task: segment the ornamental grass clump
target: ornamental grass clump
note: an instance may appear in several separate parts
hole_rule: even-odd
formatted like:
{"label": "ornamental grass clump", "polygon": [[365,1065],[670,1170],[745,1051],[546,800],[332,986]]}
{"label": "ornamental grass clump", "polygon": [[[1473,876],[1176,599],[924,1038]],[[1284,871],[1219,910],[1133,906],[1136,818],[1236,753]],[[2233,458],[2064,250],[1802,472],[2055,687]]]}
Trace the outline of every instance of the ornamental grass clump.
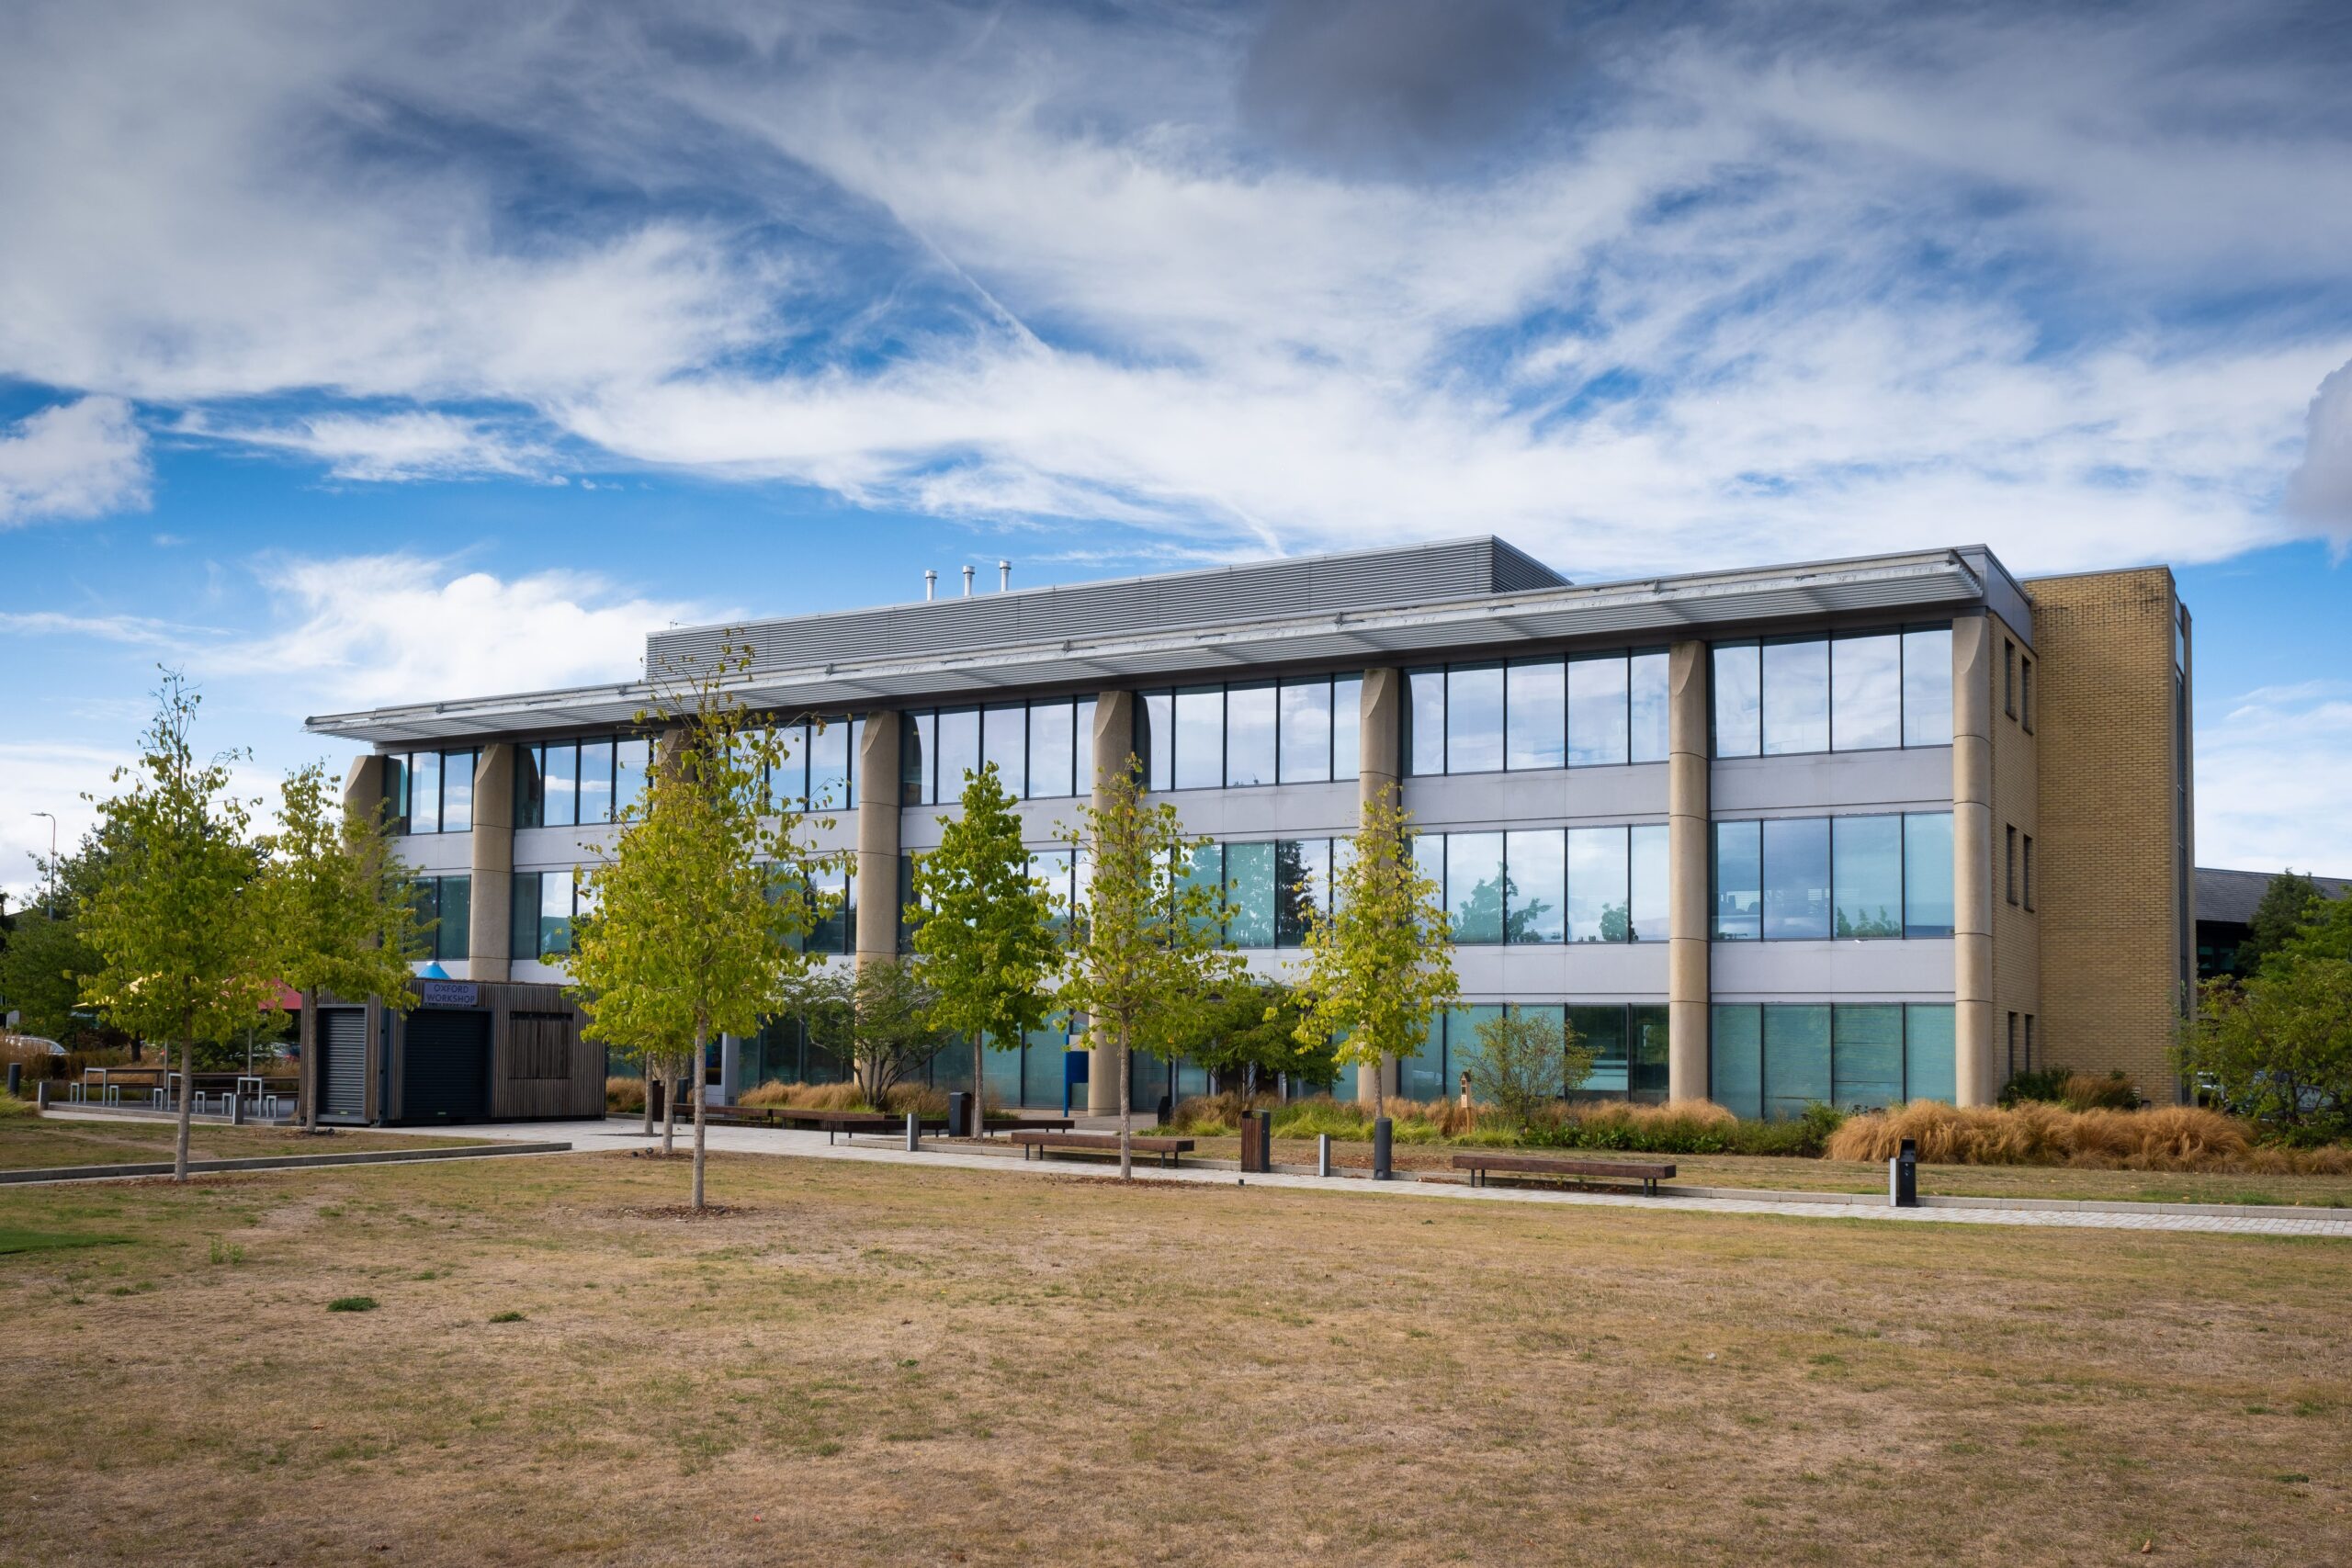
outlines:
{"label": "ornamental grass clump", "polygon": [[2257,1145],[2249,1123],[2211,1110],[2190,1106],[2073,1111],[2052,1103],[2027,1101],[2007,1107],[1961,1108],[1933,1101],[1917,1102],[1849,1119],[1827,1142],[1828,1158],[1875,1162],[1893,1157],[1905,1137],[1915,1141],[1920,1160],[1931,1164],[2069,1166],[2086,1168],[2325,1175],[2352,1168],[2352,1148],[2294,1150]]}

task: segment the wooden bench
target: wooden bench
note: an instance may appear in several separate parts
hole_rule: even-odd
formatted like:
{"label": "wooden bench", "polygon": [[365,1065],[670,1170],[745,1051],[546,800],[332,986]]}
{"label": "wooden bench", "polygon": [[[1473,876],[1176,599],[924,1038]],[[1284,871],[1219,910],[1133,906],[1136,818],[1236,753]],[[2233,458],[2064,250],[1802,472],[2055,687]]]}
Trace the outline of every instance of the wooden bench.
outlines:
{"label": "wooden bench", "polygon": [[984,1117],[984,1129],[991,1131],[1072,1131],[1076,1124],[1074,1119],[1056,1117],[1027,1117],[1007,1114],[996,1114]]}
{"label": "wooden bench", "polygon": [[1676,1166],[1667,1163],[1607,1161],[1521,1154],[1479,1152],[1454,1154],[1452,1163],[1454,1168],[1470,1171],[1473,1187],[1485,1185],[1489,1172],[1639,1181],[1645,1195],[1656,1196],[1657,1182],[1675,1178]]}
{"label": "wooden bench", "polygon": [[[820,1129],[827,1133],[829,1145],[841,1136],[865,1134],[883,1135],[903,1132],[908,1119],[904,1113],[729,1104],[706,1107],[706,1122]],[[944,1132],[946,1124],[944,1116],[917,1115],[918,1133]]]}
{"label": "wooden bench", "polygon": [[[1011,1141],[1023,1147],[1024,1162],[1034,1155],[1041,1158],[1054,1150],[1097,1153],[1117,1153],[1121,1143],[1117,1134],[1082,1133],[1065,1131],[1020,1131],[1010,1134]],[[1156,1156],[1163,1166],[1174,1167],[1182,1154],[1192,1152],[1195,1146],[1193,1139],[1163,1136],[1131,1136],[1129,1145],[1134,1153]]]}

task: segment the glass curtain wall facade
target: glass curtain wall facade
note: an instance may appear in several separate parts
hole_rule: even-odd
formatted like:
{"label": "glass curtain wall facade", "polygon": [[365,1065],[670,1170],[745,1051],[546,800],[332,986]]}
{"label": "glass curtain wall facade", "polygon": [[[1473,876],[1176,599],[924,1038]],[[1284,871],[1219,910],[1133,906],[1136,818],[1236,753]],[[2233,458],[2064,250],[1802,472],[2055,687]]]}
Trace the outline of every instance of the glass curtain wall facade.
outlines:
{"label": "glass curtain wall facade", "polygon": [[1951,812],[1720,821],[1714,823],[1713,938],[1720,942],[1945,938],[1953,931],[1953,858]]}
{"label": "glass curtain wall facade", "polygon": [[515,747],[514,822],[517,829],[594,825],[611,821],[640,797],[651,759],[649,737],[603,737]]}
{"label": "glass curtain wall facade", "polygon": [[1952,738],[1951,632],[1949,623],[1894,631],[1754,641],[1717,642],[1712,649],[1713,749],[1718,759],[1950,745]]}
{"label": "glass curtain wall facade", "polygon": [[1853,1004],[1718,1004],[1711,1010],[1711,1098],[1745,1119],[1784,1119],[1800,1115],[1810,1103],[1830,1104],[1846,1111],[1877,1109],[1919,1098],[1951,1102],[1955,1097],[1955,1010],[1951,1003]]}
{"label": "glass curtain wall facade", "polygon": [[470,750],[390,754],[383,759],[383,795],[386,809],[398,832],[413,835],[469,832],[473,824],[472,794],[479,752]]}
{"label": "glass curtain wall facade", "polygon": [[1432,666],[1408,671],[1403,751],[1407,773],[1416,775],[1544,770],[1663,761],[1667,755],[1668,655],[1663,649],[1555,658]]}
{"label": "glass curtain wall facade", "polygon": [[995,764],[1001,785],[1015,799],[1065,798],[1090,793],[1095,698],[1088,696],[1001,705],[920,710],[901,714],[900,781],[902,805],[951,805],[959,800],[967,776],[985,764]]}
{"label": "glass curtain wall facade", "polygon": [[1140,692],[1136,700],[1136,754],[1145,764],[1147,785],[1155,792],[1350,781],[1359,776],[1362,678],[1355,673]]}

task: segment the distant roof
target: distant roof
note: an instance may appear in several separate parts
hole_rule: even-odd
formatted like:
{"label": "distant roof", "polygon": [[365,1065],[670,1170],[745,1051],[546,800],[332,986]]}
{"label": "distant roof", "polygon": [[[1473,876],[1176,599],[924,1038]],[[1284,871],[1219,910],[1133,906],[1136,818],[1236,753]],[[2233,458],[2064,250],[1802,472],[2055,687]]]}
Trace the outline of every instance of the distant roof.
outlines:
{"label": "distant roof", "polygon": [[[2264,895],[2278,873],[2198,867],[2195,873],[2195,905],[2197,918],[2201,921],[2250,924]],[[2342,897],[2352,891],[2352,879],[2313,875],[2310,879],[2329,897]]]}

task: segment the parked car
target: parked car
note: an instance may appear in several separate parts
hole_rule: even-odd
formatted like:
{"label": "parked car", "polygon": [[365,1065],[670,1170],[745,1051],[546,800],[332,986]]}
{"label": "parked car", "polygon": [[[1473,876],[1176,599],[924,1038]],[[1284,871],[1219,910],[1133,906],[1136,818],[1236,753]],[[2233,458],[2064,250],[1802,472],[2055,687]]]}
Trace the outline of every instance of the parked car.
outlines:
{"label": "parked car", "polygon": [[0,1045],[11,1045],[28,1054],[40,1054],[44,1050],[49,1055],[62,1056],[68,1054],[66,1048],[55,1041],[29,1035],[0,1035]]}

